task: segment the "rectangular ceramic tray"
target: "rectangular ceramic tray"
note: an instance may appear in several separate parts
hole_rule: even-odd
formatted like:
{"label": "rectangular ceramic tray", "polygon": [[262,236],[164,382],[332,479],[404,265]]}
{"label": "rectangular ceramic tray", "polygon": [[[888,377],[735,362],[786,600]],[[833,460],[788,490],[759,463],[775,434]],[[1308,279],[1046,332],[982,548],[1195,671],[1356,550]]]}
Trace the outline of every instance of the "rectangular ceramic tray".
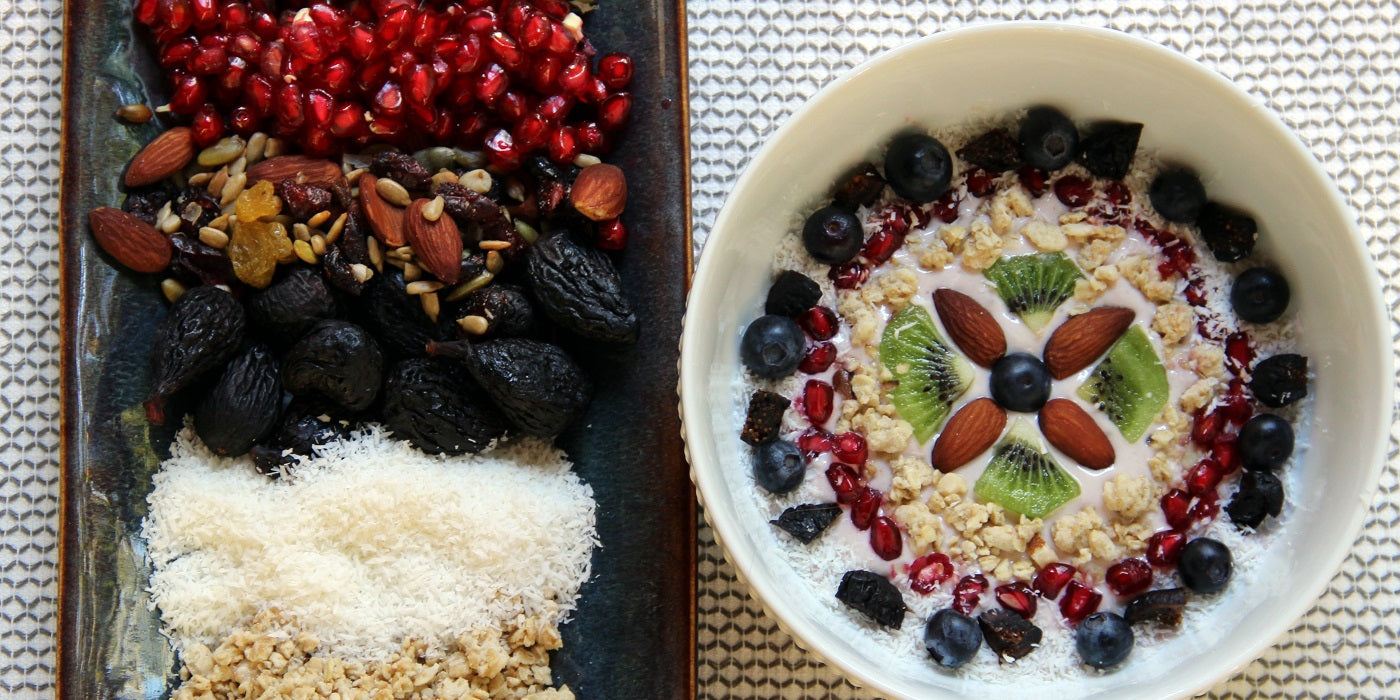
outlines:
{"label": "rectangular ceramic tray", "polygon": [[[630,204],[625,219],[633,238],[620,260],[625,286],[641,320],[641,338],[633,348],[582,359],[600,389],[583,422],[559,440],[597,497],[600,546],[573,620],[563,628],[565,647],[553,656],[554,676],[584,698],[694,698],[694,502],[682,452],[675,396],[678,338],[690,263],[684,8],[678,0],[604,0],[586,22],[595,45],[630,53],[636,62],[633,116],[623,146],[608,158],[629,172]],[[177,666],[144,590],[148,574],[138,532],[152,473],[166,453],[173,431],[148,427],[140,407],[148,386],[150,337],[166,310],[155,279],[117,271],[90,239],[85,214],[95,207],[120,204],[119,177],[131,156],[160,130],[154,125],[130,126],[112,117],[115,108],[130,101],[161,105],[165,92],[143,36],[132,28],[128,0],[66,3],[62,163],[63,455],[60,598],[59,697],[157,700],[169,695]]]}

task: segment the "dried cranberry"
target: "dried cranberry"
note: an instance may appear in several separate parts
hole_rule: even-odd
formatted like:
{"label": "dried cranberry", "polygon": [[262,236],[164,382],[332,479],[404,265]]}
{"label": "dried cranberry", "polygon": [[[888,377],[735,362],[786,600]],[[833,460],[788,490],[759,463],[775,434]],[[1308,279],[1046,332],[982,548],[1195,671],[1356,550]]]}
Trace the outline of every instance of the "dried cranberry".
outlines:
{"label": "dried cranberry", "polygon": [[1073,580],[1068,585],[1066,592],[1059,605],[1061,613],[1065,620],[1072,625],[1076,624],[1092,613],[1096,611],[1102,600],[1102,594],[1078,580]]}
{"label": "dried cranberry", "polygon": [[873,551],[884,560],[890,561],[898,558],[902,552],[902,534],[893,520],[885,516],[878,516],[870,525],[870,542]]}
{"label": "dried cranberry", "polygon": [[833,464],[825,471],[828,481],[832,487],[838,503],[845,505],[852,505],[866,487],[865,480],[856,473],[851,467],[840,464]]}
{"label": "dried cranberry", "polygon": [[926,595],[937,589],[939,585],[948,580],[954,573],[953,566],[950,559],[946,554],[935,552],[917,558],[909,564],[908,571],[910,586],[915,592]]}
{"label": "dried cranberry", "polygon": [[868,447],[865,439],[861,434],[854,432],[845,432],[834,436],[831,440],[831,451],[836,460],[848,465],[857,466],[863,465],[868,460]]}
{"label": "dried cranberry", "polygon": [[863,531],[870,528],[879,511],[882,500],[882,493],[877,489],[866,488],[861,491],[851,507],[850,514],[853,525],[859,530]]}
{"label": "dried cranberry", "polygon": [[837,354],[835,346],[829,342],[818,342],[809,346],[805,355],[798,367],[800,371],[809,374],[816,374],[827,371],[834,362]]}
{"label": "dried cranberry", "polygon": [[831,418],[834,402],[834,389],[828,382],[816,379],[806,381],[803,392],[802,408],[809,421],[815,426],[821,427]]}
{"label": "dried cranberry", "polygon": [[797,322],[809,336],[815,340],[821,341],[828,340],[836,335],[840,323],[836,314],[831,308],[823,306],[815,306],[797,317]]}
{"label": "dried cranberry", "polygon": [[1032,587],[1038,594],[1047,599],[1052,600],[1059,596],[1064,588],[1077,572],[1073,566],[1059,562],[1049,563],[1039,571],[1033,580]]}
{"label": "dried cranberry", "polygon": [[1047,190],[1047,175],[1044,171],[1029,165],[1025,165],[1017,170],[1017,175],[1021,184],[1031,193],[1032,197],[1037,198],[1045,194]]}
{"label": "dried cranberry", "polygon": [[1016,613],[1027,620],[1033,617],[1037,608],[1037,600],[1036,595],[1029,585],[1024,582],[1017,581],[998,586],[994,591],[994,596],[1001,606]]}
{"label": "dried cranberry", "polygon": [[1105,581],[1111,591],[1120,596],[1131,596],[1144,591],[1152,584],[1153,574],[1151,567],[1145,559],[1131,558],[1116,563],[1109,567],[1105,575]]}
{"label": "dried cranberry", "polygon": [[1092,199],[1094,194],[1093,184],[1089,179],[1075,175],[1065,175],[1054,182],[1054,191],[1056,196],[1062,203],[1071,208],[1082,207]]}
{"label": "dried cranberry", "polygon": [[977,607],[980,601],[980,596],[987,590],[989,583],[983,574],[971,574],[961,578],[955,586],[952,594],[953,600],[951,607],[958,612],[969,616]]}
{"label": "dried cranberry", "polygon": [[1147,544],[1146,557],[1149,563],[1161,567],[1175,566],[1181,549],[1185,542],[1186,535],[1176,530],[1163,530],[1153,534],[1148,540]]}

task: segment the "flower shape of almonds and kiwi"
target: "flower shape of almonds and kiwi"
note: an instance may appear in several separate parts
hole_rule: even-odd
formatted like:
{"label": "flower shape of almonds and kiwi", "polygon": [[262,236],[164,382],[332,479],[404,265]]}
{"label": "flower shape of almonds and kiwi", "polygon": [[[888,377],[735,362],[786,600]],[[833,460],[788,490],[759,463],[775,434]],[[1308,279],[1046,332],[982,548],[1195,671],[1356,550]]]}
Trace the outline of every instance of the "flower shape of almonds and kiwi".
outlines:
{"label": "flower shape of almonds and kiwi", "polygon": [[1250,263],[1259,225],[1243,210],[1211,200],[1194,172],[1137,152],[1142,124],[1107,121],[1081,127],[1055,108],[1039,107],[975,128],[897,134],[885,148],[882,166],[863,162],[850,170],[779,251],[763,312],[746,327],[739,352],[749,373],[742,440],[751,445],[759,508],[774,515],[780,552],[844,605],[832,609],[854,623],[899,631],[910,610],[925,620],[922,639],[893,649],[917,648],[942,669],[963,666],[987,646],[989,657],[1031,670],[1060,663],[1031,652],[1072,637],[1079,661],[1100,670],[1122,664],[1147,626],[1155,640],[1216,599],[1251,553],[1270,542],[1287,499],[1278,470],[1291,458],[1308,378],[1306,357],[1296,354],[1287,280],[1272,267]]}

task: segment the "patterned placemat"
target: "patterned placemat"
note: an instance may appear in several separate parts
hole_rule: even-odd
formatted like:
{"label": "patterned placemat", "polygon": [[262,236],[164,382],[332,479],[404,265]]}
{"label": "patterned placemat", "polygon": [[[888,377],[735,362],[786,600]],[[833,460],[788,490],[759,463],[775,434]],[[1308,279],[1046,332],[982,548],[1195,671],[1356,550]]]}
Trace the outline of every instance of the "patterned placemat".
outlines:
{"label": "patterned placemat", "polygon": [[[819,88],[873,55],[925,35],[970,24],[1017,19],[1059,20],[1118,29],[1172,47],[1224,74],[1271,106],[1299,133],[1344,192],[1356,212],[1384,278],[1386,298],[1395,307],[1400,257],[1400,194],[1397,90],[1400,49],[1398,6],[1389,0],[1293,3],[1259,2],[1184,3],[1088,1],[1083,2],[887,1],[692,0],[688,3],[695,241],[700,248],[730,186],[770,133]],[[1374,698],[1400,695],[1400,660],[1394,611],[1400,604],[1400,459],[1393,453],[1368,523],[1332,587],[1300,624],[1258,660],[1210,694],[1222,698],[1356,696]],[[750,596],[701,520],[698,578],[698,687],[705,698],[866,697],[799,649]]]}
{"label": "patterned placemat", "polygon": [[[696,241],[701,244],[726,190],[765,136],[820,86],[879,51],[936,31],[977,22],[1011,19],[1059,19],[1121,29],[1173,47],[1217,69],[1270,104],[1299,132],[1349,197],[1386,281],[1387,300],[1396,300],[1400,225],[1400,147],[1396,96],[1400,73],[1400,10],[1389,0],[1226,4],[1200,9],[1164,9],[1152,1],[999,3],[967,0],[936,2],[693,0],[689,7]],[[44,697],[53,691],[58,499],[58,276],[56,228],[62,25],[61,0],[0,2],[0,278],[0,555],[0,697]],[[1219,697],[1393,696],[1400,692],[1400,659],[1392,611],[1400,604],[1400,486],[1394,454],[1371,517],[1334,585],[1299,627],[1237,677],[1214,691]],[[699,576],[699,686],[702,697],[814,697],[859,695],[819,663],[809,660],[753,603],[702,525]]]}

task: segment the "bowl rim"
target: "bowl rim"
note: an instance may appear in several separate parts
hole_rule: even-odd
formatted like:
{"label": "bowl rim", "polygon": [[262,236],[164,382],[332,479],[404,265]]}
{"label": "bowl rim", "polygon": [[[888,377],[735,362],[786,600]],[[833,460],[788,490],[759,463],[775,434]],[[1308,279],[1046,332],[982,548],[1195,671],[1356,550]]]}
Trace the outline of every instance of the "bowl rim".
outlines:
{"label": "bowl rim", "polygon": [[[1371,271],[1356,289],[1372,312],[1377,330],[1393,329],[1374,260],[1357,225],[1357,217],[1321,163],[1277,113],[1257,97],[1209,67],[1171,48],[1119,30],[1051,21],[1023,20],[975,25],[935,33],[908,42],[867,59],[822,87],[768,135],[731,189],[705,240],[707,249],[716,238],[737,236],[742,229],[729,221],[735,216],[734,193],[744,191],[755,176],[755,164],[767,160],[805,115],[817,111],[868,72],[940,43],[978,38],[1008,40],[1025,33],[1056,32],[1076,40],[1112,41],[1126,50],[1150,54],[1195,77],[1225,88],[1225,92],[1260,114],[1274,142],[1287,143],[1294,156],[1308,164],[1310,178],[1324,185],[1326,199],[1346,223],[1345,248],[1351,262]],[[1351,551],[1372,509],[1391,440],[1388,430],[1369,445],[1370,459],[1357,507],[1349,510],[1344,528],[1346,546],[1334,548],[1326,557],[1330,566],[1319,568],[1298,596],[1275,615],[1274,620],[1254,641],[1223,649],[1214,672],[1179,687],[1175,698],[1201,693],[1255,660],[1306,614],[1330,585]],[[711,336],[712,329],[702,328],[689,307],[721,271],[713,256],[702,251],[692,279],[682,332],[678,390],[684,443],[697,498],[703,507],[707,496],[725,493],[717,475],[711,487],[706,476],[717,469],[717,458],[704,440],[689,437],[685,414],[698,415],[705,412],[708,398],[703,388],[710,367],[696,358],[697,349]],[[826,653],[810,641],[812,628],[797,616],[763,573],[762,559],[732,550],[726,543],[743,524],[716,520],[708,507],[703,513],[723,551],[752,596],[777,623],[804,650],[839,670],[849,682],[889,693],[898,692],[839,656]],[[1389,379],[1373,397],[1375,414],[1384,418],[1382,426],[1394,423],[1394,348],[1383,354],[1376,369]]]}

